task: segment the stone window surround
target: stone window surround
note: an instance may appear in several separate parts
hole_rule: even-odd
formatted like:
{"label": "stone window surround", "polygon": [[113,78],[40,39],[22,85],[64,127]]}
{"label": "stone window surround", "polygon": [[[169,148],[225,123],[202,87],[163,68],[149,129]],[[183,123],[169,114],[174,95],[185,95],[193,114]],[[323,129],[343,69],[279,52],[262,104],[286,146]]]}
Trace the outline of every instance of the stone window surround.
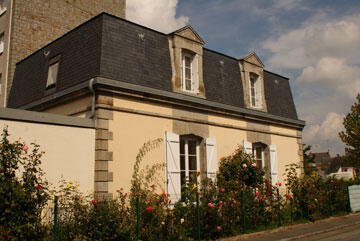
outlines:
{"label": "stone window surround", "polygon": [[[170,54],[172,71],[172,83],[173,91],[179,93],[198,97],[205,98],[205,89],[203,81],[203,62],[202,58],[203,54],[203,42],[196,40],[190,38],[186,36],[182,36],[183,33],[180,31],[168,36]],[[189,52],[195,54],[195,61],[197,69],[198,85],[197,87],[198,91],[186,91],[182,89],[182,52]]]}
{"label": "stone window surround", "polygon": [[[267,112],[267,108],[265,98],[264,88],[263,67],[257,64],[248,61],[240,58],[239,63],[239,67],[240,69],[243,86],[244,100],[245,107],[249,109],[252,109],[260,111]],[[250,102],[250,74],[253,73],[259,76],[258,78],[259,84],[259,88],[261,95],[261,106],[257,107],[252,106]]]}

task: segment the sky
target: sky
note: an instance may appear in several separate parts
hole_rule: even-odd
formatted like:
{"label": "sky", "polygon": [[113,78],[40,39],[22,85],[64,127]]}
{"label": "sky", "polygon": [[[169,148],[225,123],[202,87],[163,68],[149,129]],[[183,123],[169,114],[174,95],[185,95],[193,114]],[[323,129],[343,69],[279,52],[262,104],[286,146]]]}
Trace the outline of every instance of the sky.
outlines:
{"label": "sky", "polygon": [[330,150],[331,155],[344,154],[344,146],[337,134],[343,129],[342,120],[349,111],[351,106],[355,101],[355,97],[360,91],[360,0],[354,0],[180,0],[127,0],[127,16],[129,20],[165,33],[169,33],[186,25],[191,25],[205,42],[205,47],[234,57],[245,55],[255,51],[265,65],[265,69],[288,77],[299,118],[306,121],[306,126],[303,131],[303,142],[312,146],[312,152],[324,152]]}

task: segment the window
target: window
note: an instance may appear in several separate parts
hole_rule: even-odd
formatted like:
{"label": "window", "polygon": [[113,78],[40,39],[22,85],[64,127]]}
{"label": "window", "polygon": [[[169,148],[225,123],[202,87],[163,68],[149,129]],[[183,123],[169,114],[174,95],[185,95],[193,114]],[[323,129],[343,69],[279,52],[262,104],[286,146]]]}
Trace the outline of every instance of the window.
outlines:
{"label": "window", "polygon": [[250,103],[251,107],[255,107],[257,108],[261,107],[261,103],[262,99],[261,90],[260,79],[258,75],[254,73],[250,73],[250,83],[249,87],[250,97]]}
{"label": "window", "polygon": [[183,50],[182,55],[181,67],[182,81],[182,90],[185,91],[195,93],[199,92],[198,91],[198,79],[197,62],[196,55],[188,51]]}
{"label": "window", "polygon": [[180,137],[180,157],[181,187],[184,187],[185,184],[187,184],[192,187],[194,183],[197,183],[197,173],[199,170],[199,141],[193,138],[184,137]]}
{"label": "window", "polygon": [[265,167],[264,160],[264,148],[261,144],[257,143],[254,143],[252,147],[252,153],[254,158],[256,162],[256,166],[260,168],[264,168]]}
{"label": "window", "polygon": [[4,33],[1,33],[0,36],[0,54],[3,53],[5,45],[4,37]]}
{"label": "window", "polygon": [[2,92],[1,86],[2,88],[2,73],[0,73],[0,96]]}
{"label": "window", "polygon": [[278,164],[277,153],[276,144],[267,145],[260,142],[252,143],[244,140],[243,143],[244,150],[246,154],[254,155],[253,156],[253,157],[256,161],[256,165],[259,167],[265,168],[265,163],[264,159],[265,155],[264,152],[265,148],[270,152],[266,154],[266,158],[269,158],[270,162],[270,173],[271,177],[272,185],[276,185],[278,181]]}
{"label": "window", "polygon": [[57,81],[58,72],[59,66],[59,56],[50,60],[49,64],[48,71],[47,79],[46,88],[50,88],[55,86]]}
{"label": "window", "polygon": [[[191,186],[198,181],[197,173],[201,170],[200,165],[204,168],[205,160],[200,160],[200,154],[202,138],[194,135],[188,135],[180,136],[174,133],[166,132],[165,135],[166,176],[166,190],[170,195],[170,199],[173,204],[181,199],[182,193],[182,187],[187,183]],[[206,139],[203,147],[205,147],[204,153],[206,153],[206,175],[215,181],[216,173],[218,168],[218,164],[216,146],[216,138],[210,137]]]}
{"label": "window", "polygon": [[4,13],[7,9],[7,0],[0,0],[0,14]]}

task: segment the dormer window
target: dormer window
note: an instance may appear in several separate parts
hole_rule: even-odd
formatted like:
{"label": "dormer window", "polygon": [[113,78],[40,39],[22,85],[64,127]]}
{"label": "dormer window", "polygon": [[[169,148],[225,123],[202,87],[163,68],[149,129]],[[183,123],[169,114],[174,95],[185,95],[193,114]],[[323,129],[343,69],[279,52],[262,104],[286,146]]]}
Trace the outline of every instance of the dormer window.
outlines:
{"label": "dormer window", "polygon": [[260,108],[262,107],[262,101],[261,103],[262,98],[261,91],[261,85],[259,77],[260,76],[254,73],[250,73],[250,82],[249,86],[250,90],[249,89],[250,103],[251,107]]}
{"label": "dormer window", "polygon": [[49,62],[47,78],[46,86],[47,90],[49,88],[55,87],[57,81],[58,73],[59,66],[60,56],[55,56],[57,57],[52,58]]}
{"label": "dormer window", "polygon": [[193,93],[197,93],[199,84],[198,83],[198,71],[196,55],[195,54],[190,52],[190,51],[183,50],[182,53],[181,69],[182,77],[182,90],[185,91]]}

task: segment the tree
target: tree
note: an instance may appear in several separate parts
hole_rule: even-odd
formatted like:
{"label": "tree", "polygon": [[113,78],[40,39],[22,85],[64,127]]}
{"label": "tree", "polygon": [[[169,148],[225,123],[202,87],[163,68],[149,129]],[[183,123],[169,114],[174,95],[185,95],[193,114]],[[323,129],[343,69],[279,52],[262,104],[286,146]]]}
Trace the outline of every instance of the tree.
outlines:
{"label": "tree", "polygon": [[356,99],[358,100],[351,106],[350,111],[344,118],[343,121],[344,129],[346,130],[339,132],[339,136],[346,146],[345,151],[346,149],[346,154],[344,158],[347,161],[351,163],[356,167],[360,167],[360,94],[359,93]]}
{"label": "tree", "polygon": [[310,154],[306,153],[309,152],[311,149],[311,145],[309,145],[303,144],[303,149],[304,167],[304,171],[305,175],[309,175],[313,174],[314,171],[316,171],[316,167],[314,166],[315,162],[315,155]]}

